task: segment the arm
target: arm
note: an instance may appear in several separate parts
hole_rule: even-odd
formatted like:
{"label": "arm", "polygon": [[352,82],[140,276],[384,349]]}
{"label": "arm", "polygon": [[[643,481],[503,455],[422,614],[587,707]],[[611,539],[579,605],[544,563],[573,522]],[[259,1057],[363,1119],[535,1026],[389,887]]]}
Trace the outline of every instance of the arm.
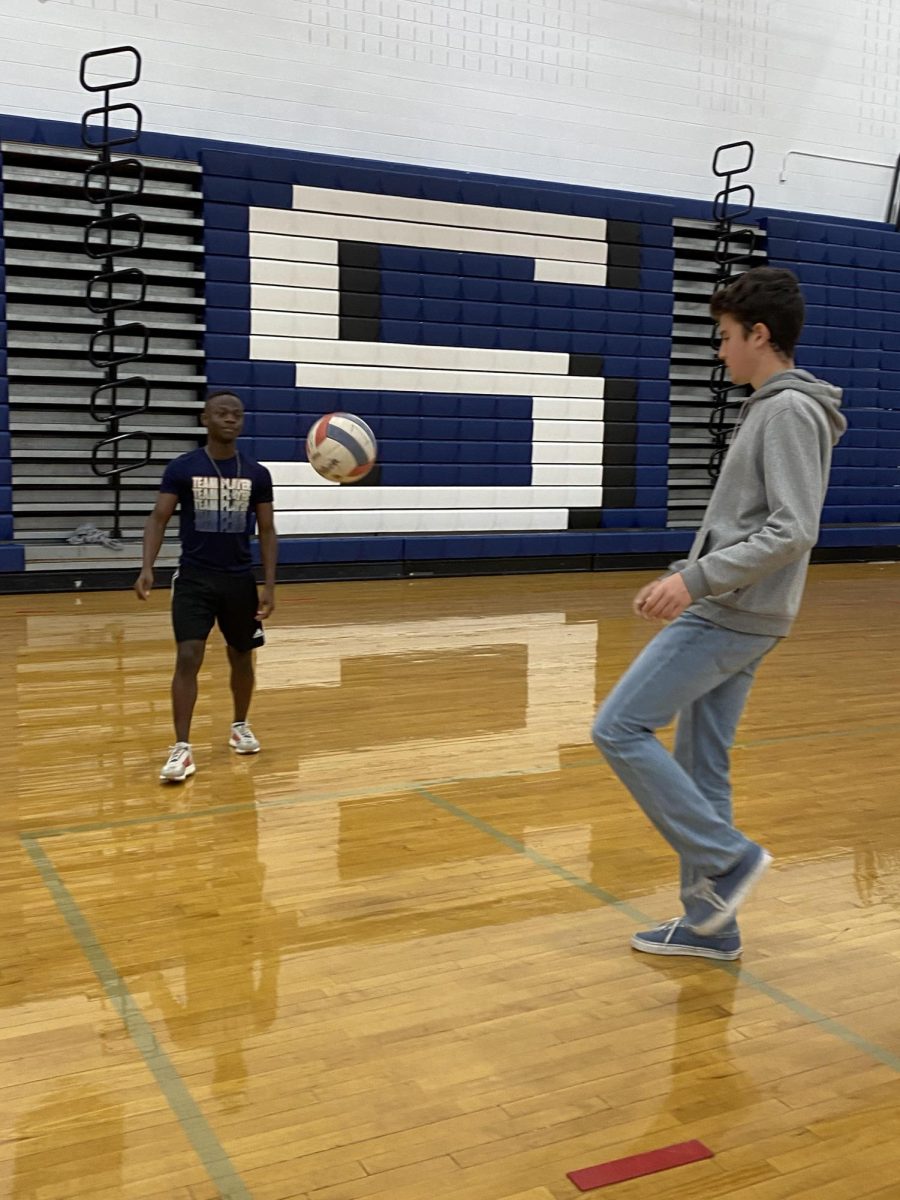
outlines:
{"label": "arm", "polygon": [[764,433],[763,468],[769,514],[763,527],[742,541],[707,554],[682,571],[682,579],[693,601],[706,596],[718,596],[752,584],[807,554],[817,542],[821,512],[821,500],[824,488],[822,442],[824,431],[813,413],[796,408],[783,410],[768,419]]}
{"label": "arm", "polygon": [[177,495],[167,492],[160,492],[153,510],[148,517],[144,528],[142,569],[133,587],[139,599],[147,601],[153,586],[154,578],[153,567],[161,547],[168,522],[174,512],[178,499]]}
{"label": "arm", "polygon": [[256,507],[256,514],[260,551],[264,574],[264,580],[258,615],[258,620],[263,620],[271,615],[275,607],[274,592],[278,550],[277,536],[274,523],[274,510],[272,502],[259,502]]}
{"label": "arm", "polygon": [[669,564],[664,573],[660,578],[665,578],[670,575],[682,572],[689,564],[689,558],[683,558]]}
{"label": "arm", "polygon": [[652,585],[635,599],[635,611],[647,619],[674,619],[695,601],[706,596],[717,596],[752,584],[806,554],[816,544],[821,513],[821,500],[824,486],[821,426],[812,413],[797,409],[785,409],[769,418],[764,433],[763,466],[769,515],[761,529],[736,544],[712,552],[689,565],[672,564],[681,570]]}

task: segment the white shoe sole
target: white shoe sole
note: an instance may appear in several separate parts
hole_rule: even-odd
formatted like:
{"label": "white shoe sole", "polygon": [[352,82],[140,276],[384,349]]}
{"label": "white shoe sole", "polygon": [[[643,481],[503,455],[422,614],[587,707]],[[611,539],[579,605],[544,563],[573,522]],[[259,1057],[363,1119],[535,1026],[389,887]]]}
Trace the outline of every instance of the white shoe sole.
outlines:
{"label": "white shoe sole", "polygon": [[243,749],[233,743],[229,742],[230,748],[240,755],[247,755],[256,754],[260,752],[262,746],[258,746],[252,749]]}
{"label": "white shoe sole", "polygon": [[679,945],[655,943],[642,940],[638,935],[634,935],[631,940],[631,948],[646,953],[662,956],[687,956],[718,960],[732,961],[740,957],[742,953],[742,947],[729,951],[721,951],[710,948],[683,946]]}
{"label": "white shoe sole", "polygon": [[746,878],[741,886],[733,895],[727,906],[724,910],[714,912],[704,923],[691,923],[691,927],[694,931],[702,936],[708,936],[716,933],[730,923],[739,909],[768,868],[773,860],[769,852],[763,851],[760,859],[755,868]]}
{"label": "white shoe sole", "polygon": [[176,776],[168,775],[161,773],[159,777],[161,782],[178,783],[182,782],[191,776],[196,772],[196,768],[195,764],[191,764],[182,774]]}

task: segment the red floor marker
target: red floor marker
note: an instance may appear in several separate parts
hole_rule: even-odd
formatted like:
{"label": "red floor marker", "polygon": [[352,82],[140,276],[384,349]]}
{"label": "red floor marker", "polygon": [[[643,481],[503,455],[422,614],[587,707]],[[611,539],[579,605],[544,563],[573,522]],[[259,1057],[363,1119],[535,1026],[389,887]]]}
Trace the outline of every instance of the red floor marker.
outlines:
{"label": "red floor marker", "polygon": [[694,1140],[570,1172],[566,1175],[580,1191],[595,1189],[662,1171],[674,1167],[714,1157],[713,1152],[699,1141]]}

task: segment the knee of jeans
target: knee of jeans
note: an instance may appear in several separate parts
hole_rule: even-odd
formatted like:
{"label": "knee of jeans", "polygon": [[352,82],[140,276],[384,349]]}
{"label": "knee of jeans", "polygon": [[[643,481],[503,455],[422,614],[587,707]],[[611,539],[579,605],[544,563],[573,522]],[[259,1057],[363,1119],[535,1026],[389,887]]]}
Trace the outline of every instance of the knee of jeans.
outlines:
{"label": "knee of jeans", "polygon": [[613,752],[628,738],[629,732],[625,724],[617,714],[601,709],[594,721],[591,732],[592,741],[602,753]]}

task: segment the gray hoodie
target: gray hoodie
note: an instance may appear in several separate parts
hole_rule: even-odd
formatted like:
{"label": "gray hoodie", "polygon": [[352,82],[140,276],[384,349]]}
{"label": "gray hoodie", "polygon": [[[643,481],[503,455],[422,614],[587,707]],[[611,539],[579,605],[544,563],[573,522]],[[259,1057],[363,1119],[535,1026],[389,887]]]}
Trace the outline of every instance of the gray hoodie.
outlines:
{"label": "gray hoodie", "polygon": [[672,564],[669,571],[680,572],[694,603],[690,610],[715,624],[741,632],[779,636],[788,634],[801,602],[811,550],[818,539],[819,524],[829,476],[832,449],[848,426],[840,410],[842,390],[796,368],[773,376],[744,402],[724,464],[688,558]]}

